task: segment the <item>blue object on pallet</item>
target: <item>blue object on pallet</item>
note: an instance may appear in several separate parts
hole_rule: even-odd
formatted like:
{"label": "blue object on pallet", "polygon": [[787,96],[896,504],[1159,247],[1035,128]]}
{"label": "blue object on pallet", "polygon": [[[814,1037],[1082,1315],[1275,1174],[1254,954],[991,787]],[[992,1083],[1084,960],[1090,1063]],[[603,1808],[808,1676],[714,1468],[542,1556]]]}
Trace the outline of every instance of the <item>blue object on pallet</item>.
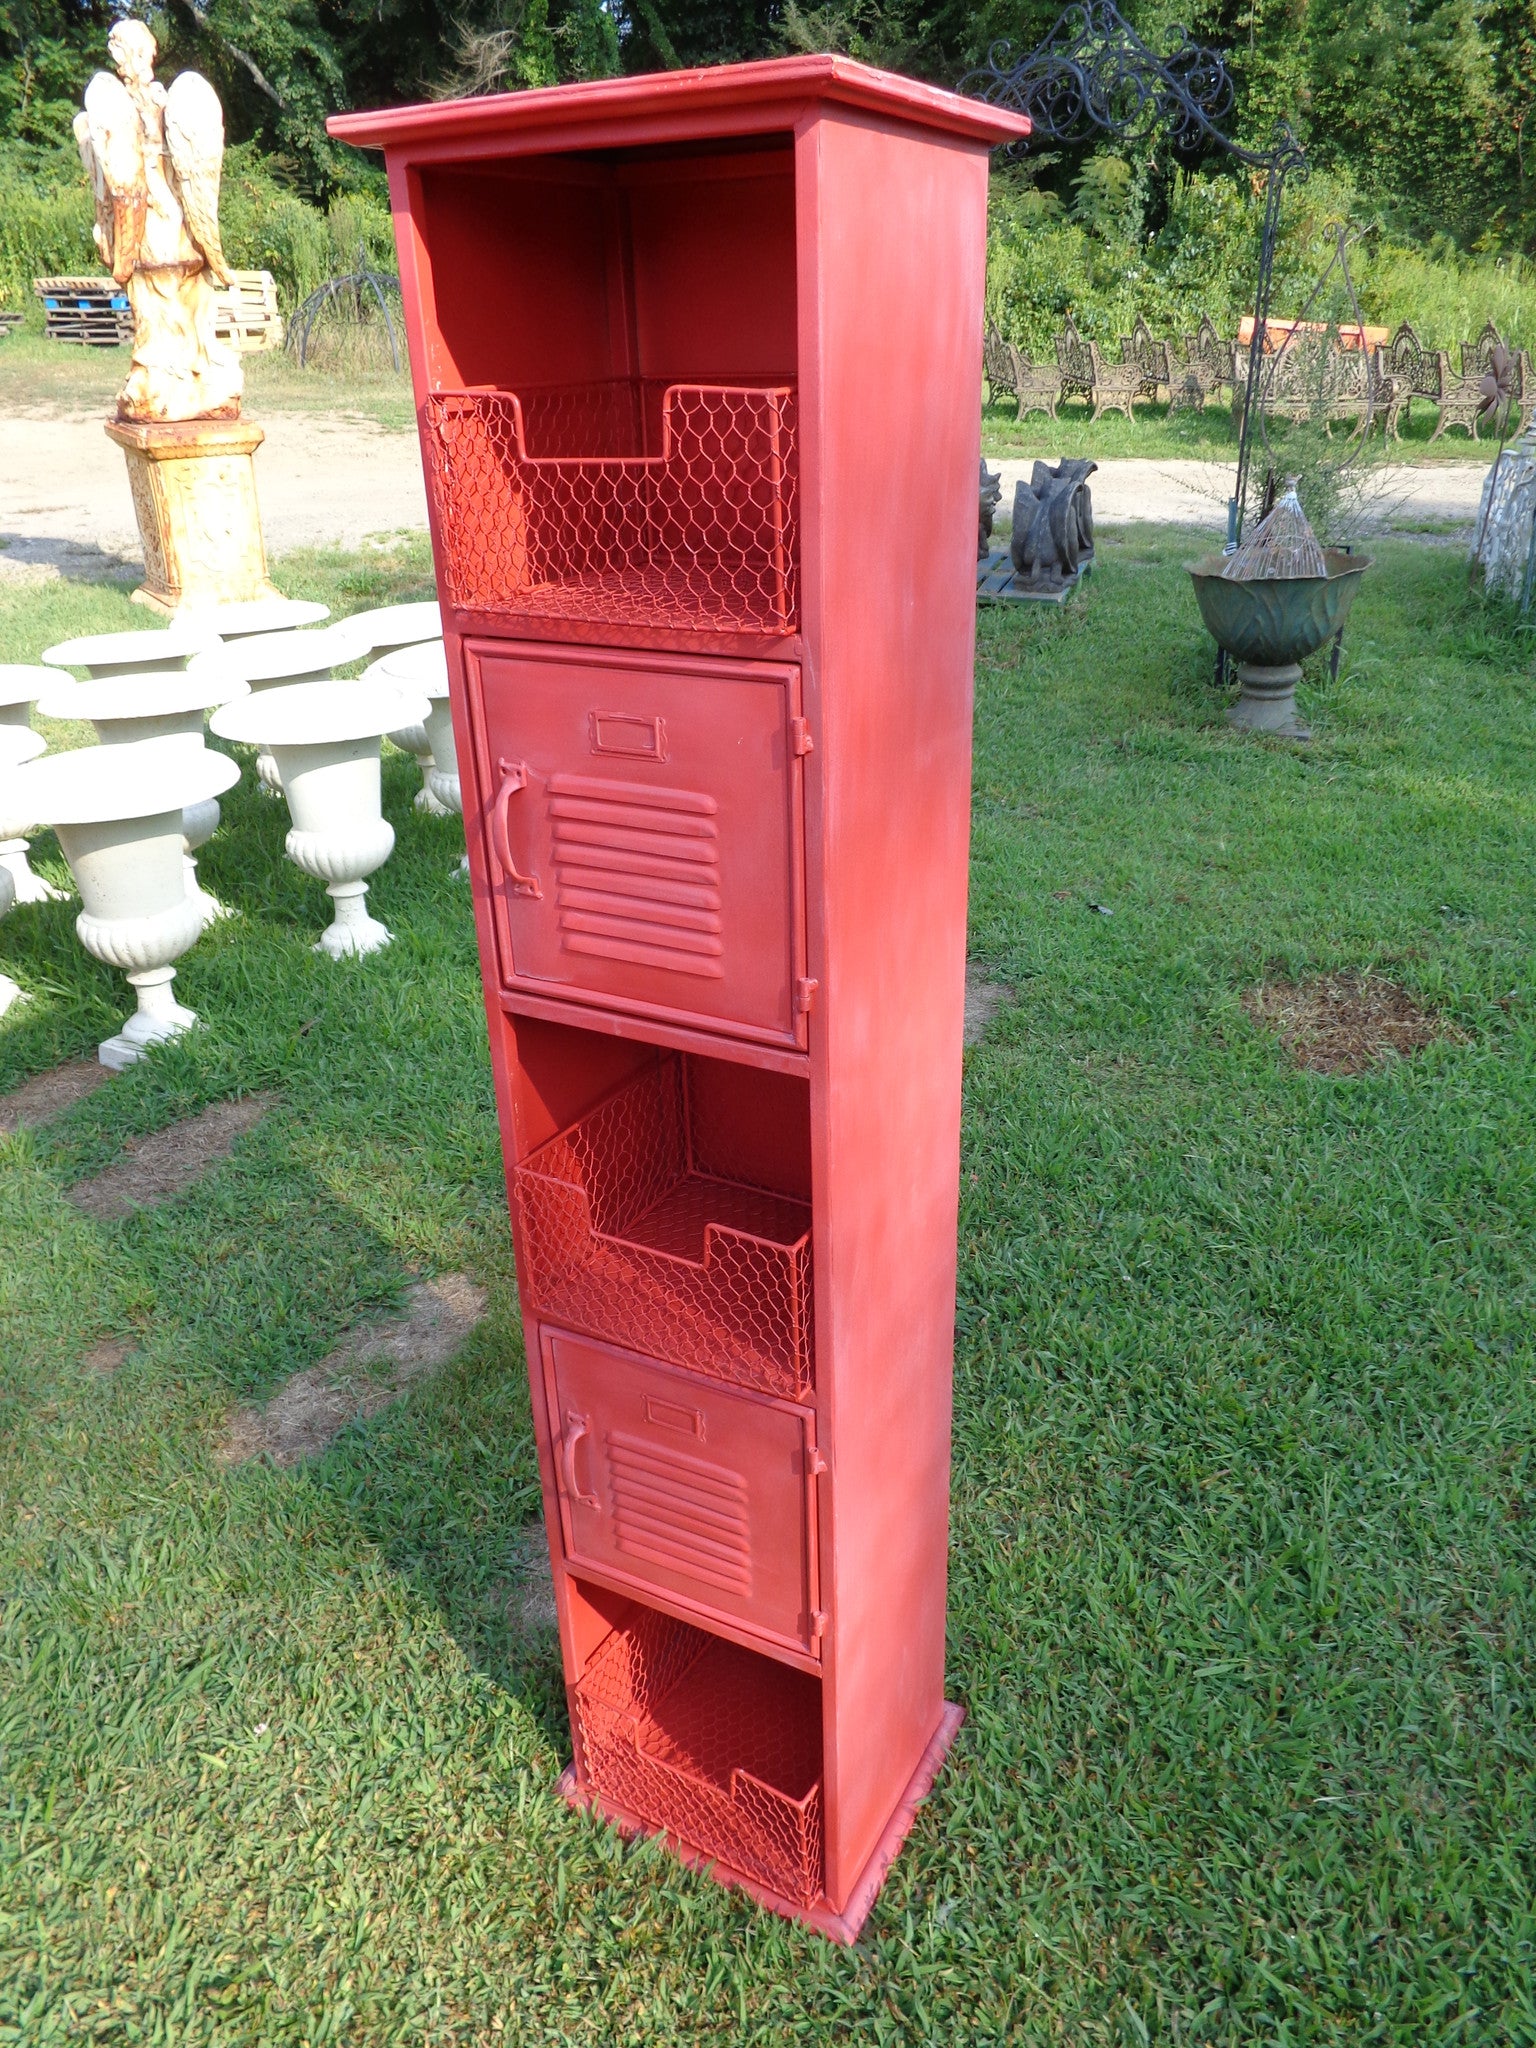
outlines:
{"label": "blue object on pallet", "polygon": [[1009,550],[993,549],[986,558],[979,560],[977,566],[977,596],[979,602],[1044,602],[1062,604],[1092,571],[1094,563],[1093,553],[1082,556],[1078,570],[1066,577],[1059,589],[1039,590],[1023,588]]}

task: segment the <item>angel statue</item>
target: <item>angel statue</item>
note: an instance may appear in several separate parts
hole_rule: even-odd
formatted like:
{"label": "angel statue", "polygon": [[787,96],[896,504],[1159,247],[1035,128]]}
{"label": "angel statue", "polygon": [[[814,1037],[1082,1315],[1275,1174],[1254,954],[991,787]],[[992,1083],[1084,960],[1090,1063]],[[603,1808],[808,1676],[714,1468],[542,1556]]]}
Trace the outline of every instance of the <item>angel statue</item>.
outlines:
{"label": "angel statue", "polygon": [[215,286],[231,283],[220,240],[218,205],[224,135],[221,102],[204,77],[184,70],[168,88],[154,79],[155,38],[142,22],[124,19],[111,30],[107,46],[117,74],[99,71],[88,84],[73,130],[95,195],[95,247],[117,283],[126,287],[135,318],[132,366],[118,398],[118,419],[135,423],[238,418],[243,381],[240,359],[215,336]]}

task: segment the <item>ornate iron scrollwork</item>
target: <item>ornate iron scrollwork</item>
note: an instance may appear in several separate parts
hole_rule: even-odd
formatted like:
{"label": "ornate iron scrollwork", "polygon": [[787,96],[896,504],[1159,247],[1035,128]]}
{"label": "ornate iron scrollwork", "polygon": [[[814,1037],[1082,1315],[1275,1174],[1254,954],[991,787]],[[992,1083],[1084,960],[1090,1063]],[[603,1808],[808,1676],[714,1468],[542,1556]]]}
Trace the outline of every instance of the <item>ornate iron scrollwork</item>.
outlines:
{"label": "ornate iron scrollwork", "polygon": [[[1220,126],[1236,105],[1236,88],[1221,50],[1195,41],[1181,25],[1173,28],[1174,46],[1161,56],[1142,40],[1111,0],[1077,0],[1061,13],[1045,40],[1019,58],[1007,40],[992,44],[984,64],[961,80],[957,90],[1029,114],[1036,140],[1085,143],[1104,133],[1135,143],[1161,130],[1183,155],[1210,144],[1253,168],[1304,171],[1306,158],[1289,124],[1278,123],[1268,150],[1252,150],[1234,141]],[[1028,142],[1009,146],[1011,152],[1029,147]]]}
{"label": "ornate iron scrollwork", "polygon": [[1111,0],[1078,0],[1062,12],[1046,39],[1020,59],[1006,40],[991,45],[984,65],[961,81],[959,91],[1028,113],[1040,138],[1068,142],[1086,141],[1104,131],[1135,141],[1161,128],[1186,153],[1209,141],[1232,147],[1216,126],[1235,106],[1235,88],[1220,51],[1193,41],[1182,27],[1175,28],[1176,48],[1160,57],[1135,33]]}
{"label": "ornate iron scrollwork", "polygon": [[1257,151],[1236,142],[1218,125],[1235,109],[1236,89],[1221,51],[1195,41],[1181,25],[1172,30],[1174,45],[1164,56],[1155,52],[1136,33],[1111,0],[1073,0],[1041,43],[1017,60],[1008,41],[993,44],[984,65],[960,80],[959,91],[1027,113],[1034,135],[1006,150],[1012,156],[1040,140],[1084,144],[1100,134],[1135,143],[1161,131],[1184,156],[1209,145],[1266,175],[1265,203],[1254,295],[1255,331],[1248,364],[1231,539],[1239,539],[1249,486],[1251,450],[1284,187],[1288,177],[1307,175],[1307,157],[1289,124],[1277,122],[1268,149]]}

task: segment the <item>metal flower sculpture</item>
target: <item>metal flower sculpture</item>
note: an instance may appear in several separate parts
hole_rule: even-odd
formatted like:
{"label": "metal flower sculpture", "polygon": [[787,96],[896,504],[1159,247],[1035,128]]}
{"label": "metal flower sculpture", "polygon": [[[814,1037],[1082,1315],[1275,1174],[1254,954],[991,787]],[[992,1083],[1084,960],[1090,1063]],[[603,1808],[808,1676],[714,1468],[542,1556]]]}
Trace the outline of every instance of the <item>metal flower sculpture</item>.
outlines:
{"label": "metal flower sculpture", "polygon": [[1481,403],[1479,407],[1479,418],[1486,418],[1502,409],[1506,414],[1515,396],[1517,381],[1517,363],[1515,353],[1500,343],[1491,349],[1487,368],[1480,379]]}
{"label": "metal flower sculpture", "polygon": [[212,86],[196,72],[181,72],[168,88],[154,79],[155,39],[142,22],[119,21],[107,40],[116,73],[97,72],[88,85],[73,131],[95,195],[95,246],[117,282],[127,288],[135,325],[132,365],[117,402],[119,420],[149,422],[238,417],[244,377],[238,357],[215,338],[215,285],[231,283],[220,240],[218,208],[224,137],[222,108]]}
{"label": "metal flower sculpture", "polygon": [[[1501,492],[1500,483],[1505,471],[1505,440],[1518,416],[1515,405],[1519,382],[1519,366],[1516,354],[1500,341],[1495,341],[1487,353],[1487,366],[1480,379],[1479,421],[1498,416],[1500,443],[1483,492],[1477,535],[1469,559],[1469,578],[1476,563],[1483,562],[1488,588],[1514,596],[1515,577],[1508,532],[1500,532],[1501,527],[1513,531],[1518,517],[1508,486]],[[1529,610],[1536,550],[1536,514],[1532,515],[1520,596],[1522,614]],[[1531,481],[1529,469],[1515,483],[1516,494]],[[1493,548],[1488,547],[1491,522],[1497,535]],[[1525,447],[1532,439],[1529,428],[1520,447]]]}

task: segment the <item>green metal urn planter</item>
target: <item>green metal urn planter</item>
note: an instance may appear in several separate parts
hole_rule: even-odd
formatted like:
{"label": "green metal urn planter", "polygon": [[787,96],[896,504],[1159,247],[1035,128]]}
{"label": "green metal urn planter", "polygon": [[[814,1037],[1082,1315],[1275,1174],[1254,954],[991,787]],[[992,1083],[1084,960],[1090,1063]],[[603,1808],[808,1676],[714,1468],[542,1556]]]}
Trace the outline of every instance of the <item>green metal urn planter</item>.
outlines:
{"label": "green metal urn planter", "polygon": [[1324,549],[1325,576],[1232,578],[1222,573],[1227,558],[1218,552],[1188,565],[1202,617],[1213,638],[1235,661],[1242,691],[1227,715],[1236,728],[1299,738],[1311,736],[1296,712],[1295,692],[1301,673],[1300,662],[1343,628],[1371,558]]}

